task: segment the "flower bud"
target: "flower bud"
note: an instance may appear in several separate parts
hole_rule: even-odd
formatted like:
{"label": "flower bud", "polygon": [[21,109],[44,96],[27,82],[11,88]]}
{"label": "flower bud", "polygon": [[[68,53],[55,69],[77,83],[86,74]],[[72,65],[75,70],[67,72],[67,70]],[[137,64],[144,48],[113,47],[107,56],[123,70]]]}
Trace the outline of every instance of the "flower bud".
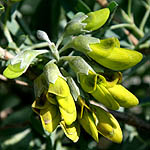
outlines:
{"label": "flower bud", "polygon": [[121,85],[120,84],[116,84],[116,85],[108,89],[109,91],[115,99],[119,104],[121,106],[126,108],[131,107],[138,105],[139,102],[135,95],[134,95]]}
{"label": "flower bud", "polygon": [[77,142],[79,140],[80,132],[80,126],[78,122],[77,121],[72,123],[71,125],[66,125],[64,121],[62,121],[61,120],[60,125],[64,132],[66,136],[74,142]]}
{"label": "flower bud", "polygon": [[88,13],[87,15],[88,17],[82,22],[84,23],[88,24],[87,25],[86,24],[85,29],[89,31],[93,31],[98,29],[105,24],[109,16],[110,12],[109,8],[103,8],[105,9],[96,10],[98,11]]}
{"label": "flower bud", "polygon": [[65,28],[64,36],[73,35],[79,35],[77,34],[93,31],[98,29],[105,24],[108,18],[110,13],[109,8],[103,8],[105,9],[101,9],[94,12],[91,12],[86,15],[84,13],[80,13],[82,12],[76,14],[73,18],[67,25]]}
{"label": "flower bud", "polygon": [[103,39],[105,40],[99,40],[99,39],[87,36],[80,35],[80,36],[75,37],[68,45],[68,46],[84,53],[93,59],[98,63],[107,68],[114,70],[124,70],[129,68],[135,65],[140,62],[143,56],[142,55],[142,54],[136,51],[128,49],[122,48],[120,48],[120,44],[118,39],[113,37],[114,38]]}
{"label": "flower bud", "polygon": [[98,123],[97,124],[97,128],[100,134],[101,134],[105,137],[112,141],[117,143],[121,143],[122,142],[122,138],[123,138],[121,129],[119,124],[117,120],[115,119],[113,115],[108,112],[107,112],[101,108],[96,106],[91,106],[94,108],[96,116],[97,116]]}
{"label": "flower bud", "polygon": [[90,48],[93,50],[89,52],[88,55],[90,57],[103,66],[110,69],[115,70],[124,70],[130,68],[140,62],[143,56],[142,55],[142,54],[136,51],[128,49],[122,48],[120,48],[120,46],[119,42],[117,38],[110,38],[102,40],[101,39],[100,43],[92,44],[90,44]]}
{"label": "flower bud", "polygon": [[54,95],[57,101],[59,109],[61,113],[61,115],[67,125],[69,125],[73,123],[76,119],[77,115],[75,103],[71,94],[70,91],[69,87],[67,83],[61,74],[58,68],[53,62],[49,62],[45,67],[44,70],[44,74],[49,85],[48,92],[50,94]]}

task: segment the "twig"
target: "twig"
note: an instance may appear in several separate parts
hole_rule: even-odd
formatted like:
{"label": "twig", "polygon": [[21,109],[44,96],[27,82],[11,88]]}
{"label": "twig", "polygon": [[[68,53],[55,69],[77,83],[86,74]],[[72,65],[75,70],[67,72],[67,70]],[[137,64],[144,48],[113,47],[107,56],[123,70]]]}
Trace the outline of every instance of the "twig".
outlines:
{"label": "twig", "polygon": [[0,47],[0,59],[8,60],[13,58],[14,56],[6,50]]}
{"label": "twig", "polygon": [[0,131],[12,128],[22,128],[26,127],[30,125],[30,122],[29,121],[25,121],[25,122],[18,124],[13,124],[7,125],[3,127],[0,127]]}
{"label": "twig", "polygon": [[112,111],[108,111],[113,114],[115,118],[125,123],[133,126],[137,128],[138,129],[142,130],[146,132],[150,132],[150,124],[143,120],[137,117],[131,113],[126,113],[128,112],[123,113],[125,112],[120,112],[114,111],[110,110]]}
{"label": "twig", "polygon": [[128,0],[128,14],[130,18],[132,16],[131,12],[131,8],[132,0]]}
{"label": "twig", "polygon": [[150,134],[150,123],[148,123],[145,121],[137,117],[131,113],[124,112],[120,112],[111,110],[109,110],[99,103],[96,102],[92,100],[91,99],[90,104],[91,104],[99,107],[105,109],[105,111],[107,111],[114,115],[114,117],[118,120],[123,122],[129,125],[131,125],[137,128],[138,129],[142,130],[144,132],[149,132]]}
{"label": "twig", "polygon": [[138,43],[138,42],[137,38],[126,29],[124,29],[124,32],[128,37],[133,44],[134,45],[136,46]]}
{"label": "twig", "polygon": [[147,21],[150,14],[150,6],[148,4],[144,7],[146,7],[146,12],[141,22],[140,27],[140,29],[142,32]]}
{"label": "twig", "polygon": [[97,1],[102,7],[106,7],[108,3],[108,1],[106,0],[97,0]]}
{"label": "twig", "polygon": [[[22,86],[26,86],[29,87],[29,84],[28,83],[20,80],[10,80],[6,78],[5,76],[2,75],[2,74],[0,74],[0,80],[4,81],[4,82],[8,82],[9,81],[10,83],[15,83],[15,84],[22,85]],[[10,81],[11,81],[11,82]]]}

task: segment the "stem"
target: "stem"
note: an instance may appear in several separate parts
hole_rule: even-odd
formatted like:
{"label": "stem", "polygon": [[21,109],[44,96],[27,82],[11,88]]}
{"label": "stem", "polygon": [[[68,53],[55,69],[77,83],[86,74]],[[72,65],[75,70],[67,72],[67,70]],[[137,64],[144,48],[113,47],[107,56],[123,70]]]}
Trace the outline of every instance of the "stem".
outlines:
{"label": "stem", "polygon": [[8,42],[8,43],[12,43],[13,41],[13,40],[9,31],[6,25],[3,25],[3,31],[6,38]]}
{"label": "stem", "polygon": [[60,61],[68,61],[72,58],[74,58],[74,56],[62,56],[61,58],[60,56]]}
{"label": "stem", "polygon": [[57,50],[59,46],[63,40],[64,36],[64,34],[62,34],[59,38],[56,44],[56,45]]}
{"label": "stem", "polygon": [[131,28],[140,38],[144,37],[144,32],[139,29],[135,24],[132,24]]}
{"label": "stem", "polygon": [[131,25],[127,23],[125,23],[121,24],[113,25],[109,28],[113,30],[115,29],[122,28],[128,27],[126,28],[131,28]]}
{"label": "stem", "polygon": [[44,42],[36,44],[35,44],[24,49],[25,50],[33,49],[46,47],[49,46],[48,42]]}
{"label": "stem", "polygon": [[146,12],[142,21],[141,22],[140,26],[140,30],[143,31],[145,25],[150,14],[150,6],[148,6]]}
{"label": "stem", "polygon": [[131,17],[132,16],[131,12],[131,8],[132,0],[128,0],[128,16]]}
{"label": "stem", "polygon": [[143,31],[142,31],[134,24],[122,23],[124,24],[119,24],[111,26],[110,29],[113,29],[111,30],[121,28],[125,28],[125,27],[130,29],[134,31],[141,39],[144,35]]}
{"label": "stem", "polygon": [[70,42],[67,43],[67,44],[62,47],[59,51],[59,55],[60,54],[65,51],[69,48],[70,48]]}

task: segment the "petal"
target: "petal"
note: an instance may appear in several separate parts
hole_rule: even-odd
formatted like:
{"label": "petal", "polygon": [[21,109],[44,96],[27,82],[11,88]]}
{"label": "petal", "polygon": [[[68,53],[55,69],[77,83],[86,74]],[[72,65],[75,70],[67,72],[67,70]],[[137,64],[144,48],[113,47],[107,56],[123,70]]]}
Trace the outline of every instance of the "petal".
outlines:
{"label": "petal", "polygon": [[59,123],[61,118],[60,115],[60,113],[58,109],[55,105],[49,103],[49,106],[45,109],[40,110],[40,116],[42,123],[43,127],[46,131],[50,132],[50,133],[54,131]]}
{"label": "petal", "polygon": [[73,99],[73,98],[69,92],[69,95],[66,97],[64,97],[56,96],[57,101],[59,105],[59,109],[61,113],[61,115],[67,125],[70,125],[71,124],[76,120],[77,114],[75,103]]}
{"label": "petal", "polygon": [[71,125],[66,125],[64,121],[61,121],[60,123],[61,127],[63,130],[66,136],[74,142],[77,142],[79,140],[80,132],[80,126],[78,122],[77,121],[72,123]]}
{"label": "petal", "polygon": [[93,92],[96,88],[97,79],[97,75],[93,73],[89,73],[88,75],[81,73],[79,75],[79,80],[81,85],[84,90],[85,91],[89,93]]}
{"label": "petal", "polygon": [[53,85],[53,83],[49,83],[49,87],[48,92],[59,96],[64,97],[68,96],[70,92],[68,85],[64,79],[60,77],[59,76]]}
{"label": "petal", "polygon": [[78,113],[78,118],[79,122],[86,132],[92,136],[95,140],[97,143],[99,141],[98,137],[98,133],[95,123],[95,121],[91,112],[89,112],[86,108],[83,113],[83,115],[81,119],[80,117],[80,113]]}
{"label": "petal", "polygon": [[119,104],[121,106],[126,108],[131,107],[138,105],[139,101],[138,100],[134,95],[121,85],[119,84],[118,84],[113,87],[108,89],[109,91],[115,99]]}
{"label": "petal", "polygon": [[120,126],[118,122],[113,116],[113,115],[108,112],[107,112],[101,108],[96,106],[92,106],[95,108],[95,112],[98,120],[97,128],[100,133],[101,134],[105,137],[112,141],[117,143],[121,143],[122,141],[123,135],[122,137],[122,132]]}
{"label": "petal", "polygon": [[91,93],[92,96],[98,101],[104,105],[108,108],[114,110],[120,109],[118,108],[120,107],[118,103],[111,94],[103,85],[99,84],[98,86],[97,84],[96,90]]}

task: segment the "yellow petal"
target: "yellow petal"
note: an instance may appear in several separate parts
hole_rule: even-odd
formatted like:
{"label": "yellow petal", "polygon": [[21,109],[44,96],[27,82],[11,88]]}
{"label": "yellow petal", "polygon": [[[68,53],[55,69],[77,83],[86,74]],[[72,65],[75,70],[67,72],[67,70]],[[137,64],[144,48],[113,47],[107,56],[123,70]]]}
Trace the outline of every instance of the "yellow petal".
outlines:
{"label": "yellow petal", "polygon": [[111,38],[107,39],[101,40],[101,42],[96,44],[91,44],[90,47],[93,50],[87,54],[97,62],[107,68],[114,70],[122,70],[127,69],[135,65],[140,62],[143,56],[142,55],[142,54],[136,51],[128,49],[118,47],[121,45],[117,44],[119,41],[118,42],[117,38]]}
{"label": "yellow petal", "polygon": [[46,98],[44,93],[40,96],[42,97],[37,97],[35,101],[33,102],[32,106],[32,110],[39,115],[40,109],[44,109],[48,107],[49,103],[50,102],[46,101]]}
{"label": "yellow petal", "polygon": [[60,115],[59,109],[54,105],[49,103],[49,106],[45,109],[41,109],[40,112],[40,116],[43,127],[46,131],[50,132],[50,133],[54,131],[59,123],[61,118]]}
{"label": "yellow petal", "polygon": [[111,93],[102,85],[101,84],[97,85],[97,86],[96,90],[91,93],[92,96],[98,101],[104,105],[108,108],[114,110],[115,110],[119,109],[120,105],[119,107],[118,101],[117,103],[116,100],[112,97]]}
{"label": "yellow petal", "polygon": [[92,31],[96,30],[105,24],[108,18],[110,13],[109,8],[103,8],[105,9],[96,10],[98,11],[88,13],[87,16],[88,16],[87,19],[86,19],[82,22],[87,23],[86,27],[84,28],[87,30]]}
{"label": "yellow petal", "polygon": [[71,125],[66,125],[64,121],[61,121],[60,123],[61,127],[63,130],[66,136],[74,142],[77,142],[79,138],[80,134],[80,126],[77,121],[72,123]]}
{"label": "yellow petal", "polygon": [[119,84],[118,84],[114,86],[113,87],[108,89],[109,91],[119,104],[120,106],[128,108],[128,107],[132,107],[138,105],[139,101],[138,100],[134,95],[121,85]]}
{"label": "yellow petal", "polygon": [[69,95],[70,91],[68,85],[64,79],[60,77],[59,76],[53,85],[53,83],[49,83],[49,87],[48,92],[53,94],[56,95],[63,97],[65,97]]}
{"label": "yellow petal", "polygon": [[98,133],[95,123],[95,121],[91,112],[87,112],[89,111],[86,109],[84,109],[83,115],[81,119],[80,117],[80,113],[78,113],[78,118],[79,122],[86,132],[92,136],[97,143],[99,141],[98,137]]}
{"label": "yellow petal", "polygon": [[96,106],[92,106],[95,108],[95,112],[98,120],[97,128],[100,133],[101,134],[105,137],[112,141],[117,143],[121,143],[122,141],[123,135],[122,137],[122,132],[120,126],[118,122],[113,116],[113,115],[108,112],[107,112],[101,108]]}
{"label": "yellow petal", "polygon": [[75,103],[70,93],[69,93],[67,97],[64,97],[56,96],[57,101],[59,105],[59,110],[60,108],[61,115],[67,125],[71,125],[76,119],[77,115]]}

